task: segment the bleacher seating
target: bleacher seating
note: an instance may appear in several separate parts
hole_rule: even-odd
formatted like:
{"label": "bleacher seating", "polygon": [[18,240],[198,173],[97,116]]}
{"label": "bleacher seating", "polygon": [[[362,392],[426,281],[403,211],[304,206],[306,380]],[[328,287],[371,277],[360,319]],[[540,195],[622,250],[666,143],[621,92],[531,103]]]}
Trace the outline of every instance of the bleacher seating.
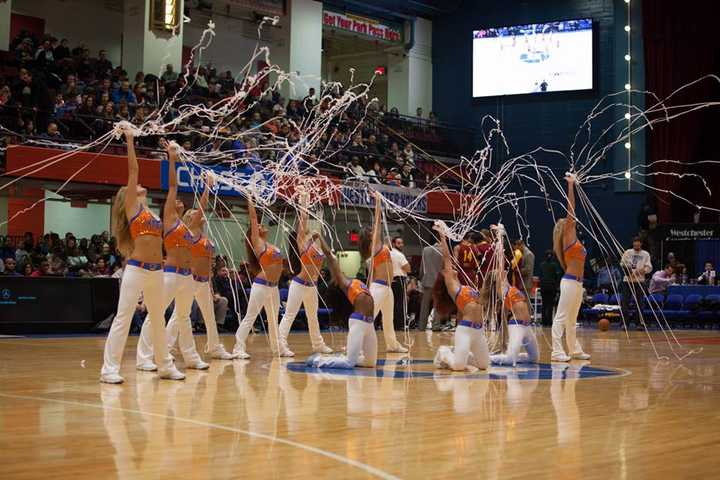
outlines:
{"label": "bleacher seating", "polygon": [[[666,320],[671,326],[707,328],[720,327],[720,294],[710,294],[705,296],[695,293],[691,293],[686,295],[672,294],[667,295],[656,293],[642,298],[642,314],[647,325],[651,327],[657,324],[656,319],[661,321]],[[603,311],[591,308],[595,305],[617,305],[621,303],[622,295],[614,294],[609,296],[603,293],[596,293],[581,311],[583,319],[589,321],[597,320],[601,315],[606,316]],[[637,309],[632,305],[631,318],[627,321],[635,323],[637,315]],[[615,318],[621,318],[618,314]]]}

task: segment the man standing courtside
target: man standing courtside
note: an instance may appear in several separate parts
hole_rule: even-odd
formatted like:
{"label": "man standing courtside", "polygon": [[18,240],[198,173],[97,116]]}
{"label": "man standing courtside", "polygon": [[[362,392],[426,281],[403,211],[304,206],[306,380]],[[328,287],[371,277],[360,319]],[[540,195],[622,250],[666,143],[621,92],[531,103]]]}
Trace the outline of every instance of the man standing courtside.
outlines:
{"label": "man standing courtside", "polygon": [[403,252],[404,246],[404,241],[400,235],[392,238],[391,260],[393,267],[393,278],[392,289],[395,302],[394,307],[394,322],[396,328],[404,329],[407,321],[407,301],[406,296],[407,276],[411,269],[410,265]]}
{"label": "man standing courtside", "polygon": [[[436,280],[442,269],[443,263],[442,253],[440,251],[440,244],[436,241],[434,245],[429,245],[423,248],[422,259],[420,270],[421,284],[423,289],[422,294],[420,317],[418,321],[418,330],[423,331],[426,329],[433,302],[432,291]],[[433,326],[435,327],[439,320],[433,320]]]}

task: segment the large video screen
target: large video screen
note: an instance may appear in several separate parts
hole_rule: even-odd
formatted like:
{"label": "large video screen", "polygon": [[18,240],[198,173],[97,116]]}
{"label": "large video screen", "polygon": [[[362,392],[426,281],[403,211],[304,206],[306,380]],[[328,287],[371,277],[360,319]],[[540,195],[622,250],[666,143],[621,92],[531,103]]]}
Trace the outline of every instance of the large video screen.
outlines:
{"label": "large video screen", "polygon": [[480,97],[579,90],[589,90],[593,88],[593,27],[591,18],[477,30],[473,31],[473,97]]}

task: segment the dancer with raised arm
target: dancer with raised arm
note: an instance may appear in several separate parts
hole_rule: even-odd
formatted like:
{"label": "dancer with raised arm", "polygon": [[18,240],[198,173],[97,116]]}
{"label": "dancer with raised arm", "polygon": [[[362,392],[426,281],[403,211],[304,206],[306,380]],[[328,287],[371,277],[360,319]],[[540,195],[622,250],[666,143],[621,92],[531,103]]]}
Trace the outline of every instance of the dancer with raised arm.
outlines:
{"label": "dancer with raised arm", "polygon": [[366,285],[357,279],[348,279],[343,273],[337,260],[324,240],[318,234],[314,234],[312,238],[320,241],[321,248],[327,260],[333,282],[344,294],[352,305],[353,311],[349,318],[349,331],[347,339],[347,348],[345,356],[323,356],[317,353],[308,358],[306,362],[309,366],[325,368],[350,369],[358,366],[371,368],[375,367],[377,360],[377,338],[374,326],[374,301]]}
{"label": "dancer with raised arm", "polygon": [[280,344],[280,355],[286,357],[293,357],[294,353],[289,348],[287,340],[293,323],[301,306],[304,307],[313,352],[319,353],[330,354],[333,350],[326,345],[320,332],[318,317],[318,302],[317,282],[325,257],[313,238],[309,238],[307,230],[308,212],[308,194],[303,192],[300,196],[301,202],[297,230],[290,237],[289,259],[294,272],[299,272],[291,280],[284,314],[279,326]]}
{"label": "dancer with raised arm", "polygon": [[374,192],[375,210],[372,231],[365,230],[361,235],[359,249],[364,262],[371,257],[368,279],[374,304],[374,317],[377,317],[378,313],[382,312],[383,330],[387,353],[407,353],[408,349],[398,342],[394,328],[394,298],[391,286],[393,269],[391,259],[391,253],[389,247],[383,244],[381,226],[381,211],[382,195],[378,192]]}
{"label": "dancer with raised arm", "polygon": [[265,310],[267,320],[271,351],[274,357],[279,354],[278,318],[280,302],[278,282],[283,269],[283,259],[280,249],[270,243],[267,239],[268,230],[259,222],[252,196],[250,193],[247,198],[250,225],[246,240],[247,255],[251,273],[256,275],[252,285],[246,313],[236,332],[236,341],[233,351],[233,355],[240,359],[249,359],[250,355],[246,352],[246,339],[261,309]]}
{"label": "dancer with raised arm", "polygon": [[[178,145],[173,142],[168,142],[163,139],[160,144],[166,149],[168,158],[168,191],[163,212],[164,244],[166,255],[163,271],[164,284],[162,304],[163,312],[174,301],[174,315],[183,337],[192,339],[192,330],[190,316],[192,306],[194,287],[192,276],[192,260],[191,249],[193,238],[190,228],[181,219],[185,209],[184,201],[177,198],[177,175],[176,168]],[[152,371],[158,368],[152,363],[153,347],[158,347],[151,338],[146,324],[144,323],[137,348],[137,369],[144,371]],[[181,349],[186,368],[202,370],[209,368],[209,364],[202,360],[192,341]],[[198,223],[202,220],[200,215],[192,220]],[[166,335],[164,343],[168,342]]]}
{"label": "dancer with raised arm", "polygon": [[481,297],[478,291],[471,287],[461,284],[458,278],[458,274],[453,267],[453,260],[445,234],[446,226],[442,221],[437,221],[434,228],[438,231],[440,239],[440,246],[444,261],[443,269],[434,287],[435,306],[438,312],[444,315],[448,315],[456,309],[458,321],[454,336],[454,350],[447,346],[439,347],[434,360],[435,366],[439,368],[448,368],[455,371],[487,369],[489,362],[489,351],[483,328],[484,318],[483,313],[488,300]]}
{"label": "dancer with raised arm", "polygon": [[[193,288],[194,298],[197,302],[205,324],[207,339],[205,351],[213,359],[230,360],[236,357],[232,354],[226,351],[219,337],[213,304],[213,294],[210,279],[215,251],[215,246],[205,231],[207,227],[207,220],[204,212],[207,208],[210,192],[214,184],[213,173],[208,171],[205,177],[205,189],[200,198],[198,209],[188,209],[183,216],[183,222],[188,225],[193,237],[191,248]],[[191,329],[179,328],[178,322],[185,319],[179,319],[176,308],[166,328],[170,349],[178,341],[182,352],[196,348]]]}
{"label": "dancer with raised arm", "polygon": [[131,124],[121,125],[127,142],[128,162],[128,181],[126,186],[120,188],[115,198],[112,211],[113,221],[113,232],[121,252],[128,259],[121,284],[117,312],[107,338],[104,350],[104,361],[101,372],[100,381],[105,383],[118,384],[125,380],[119,374],[122,357],[134,313],[141,293],[148,313],[145,323],[157,347],[154,353],[155,362],[159,368],[159,376],[164,379],[181,380],[186,377],[175,368],[167,351],[164,320],[162,258],[162,222],[147,207],[147,190],[138,183],[139,169],[134,147],[134,137]]}
{"label": "dancer with raised arm", "polygon": [[[553,233],[553,245],[555,253],[565,273],[560,281],[560,296],[552,327],[552,361],[565,362],[575,359],[588,360],[591,356],[584,352],[576,336],[576,326],[577,318],[582,301],[584,265],[587,251],[577,237],[576,226],[575,197],[574,188],[576,179],[573,174],[566,174],[568,203],[567,210],[567,217],[559,219],[555,225]],[[571,355],[566,354],[562,341],[563,331],[565,334],[567,345]]]}

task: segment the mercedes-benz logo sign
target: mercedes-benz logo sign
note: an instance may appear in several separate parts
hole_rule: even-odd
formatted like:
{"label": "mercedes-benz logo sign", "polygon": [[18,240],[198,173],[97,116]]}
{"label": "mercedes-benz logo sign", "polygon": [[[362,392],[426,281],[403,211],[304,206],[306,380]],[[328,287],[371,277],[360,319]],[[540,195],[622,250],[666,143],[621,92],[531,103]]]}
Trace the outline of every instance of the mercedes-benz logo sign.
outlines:
{"label": "mercedes-benz logo sign", "polygon": [[0,295],[4,301],[10,299],[11,295],[11,291],[8,289],[4,289],[0,292]]}

